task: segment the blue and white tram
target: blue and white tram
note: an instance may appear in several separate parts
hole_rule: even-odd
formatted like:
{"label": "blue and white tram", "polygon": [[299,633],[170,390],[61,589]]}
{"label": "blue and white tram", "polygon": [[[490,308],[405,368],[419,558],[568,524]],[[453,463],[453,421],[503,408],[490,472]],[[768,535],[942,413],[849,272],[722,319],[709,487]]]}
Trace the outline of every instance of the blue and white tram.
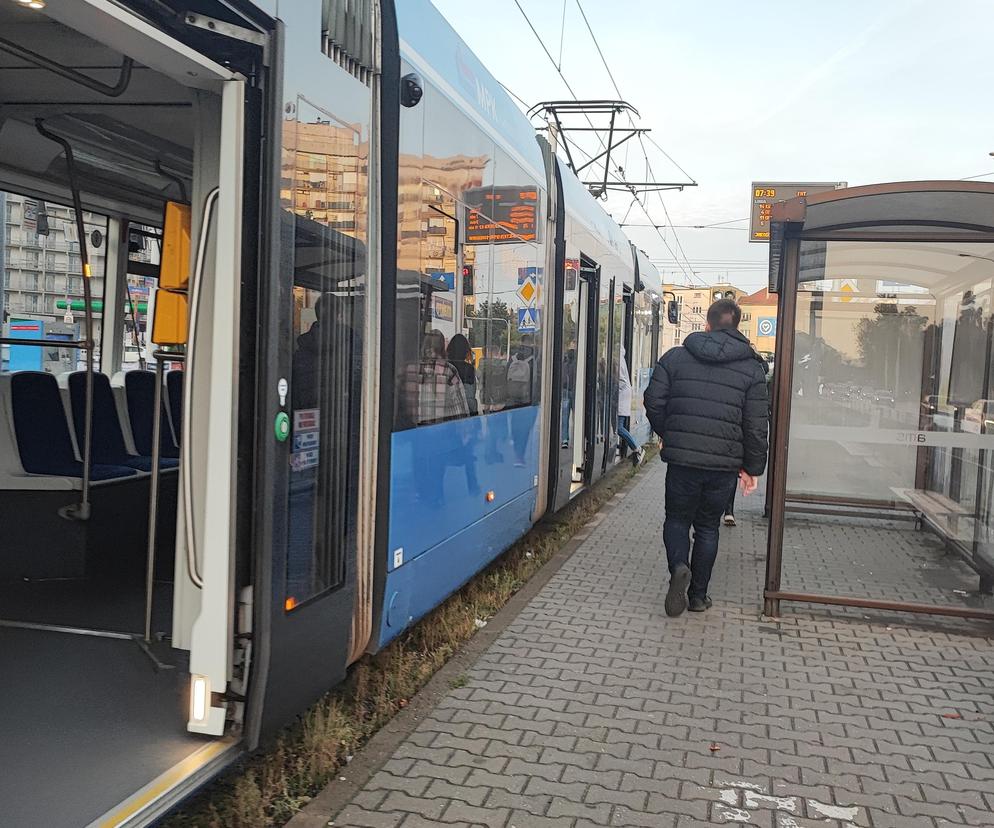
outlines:
{"label": "blue and white tram", "polygon": [[[86,371],[0,373],[0,750],[0,812],[5,826],[145,825],[340,681],[350,663],[390,641],[489,563],[542,516],[563,506],[616,462],[617,393],[622,351],[636,395],[632,432],[650,439],[640,396],[658,352],[659,274],[535,132],[501,87],[427,0],[156,0],[0,4],[0,188],[11,197],[64,210],[63,235],[39,233],[16,209],[7,216],[28,262],[66,262],[56,292],[73,293],[71,275],[78,272],[86,309],[68,346],[85,355]],[[136,277],[154,280],[148,324],[136,314],[129,287]],[[146,335],[141,371],[124,357],[125,330]],[[4,330],[4,346],[55,348]]]}

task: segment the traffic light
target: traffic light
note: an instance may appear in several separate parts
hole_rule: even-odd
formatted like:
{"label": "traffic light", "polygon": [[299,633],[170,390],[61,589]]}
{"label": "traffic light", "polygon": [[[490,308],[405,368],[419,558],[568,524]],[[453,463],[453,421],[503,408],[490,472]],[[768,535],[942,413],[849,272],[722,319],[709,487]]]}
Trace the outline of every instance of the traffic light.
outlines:
{"label": "traffic light", "polygon": [[462,270],[463,289],[462,291],[464,296],[474,296],[474,269],[473,265],[463,265]]}
{"label": "traffic light", "polygon": [[667,317],[670,324],[674,325],[678,325],[680,321],[680,307],[677,301],[671,299],[667,304]]}

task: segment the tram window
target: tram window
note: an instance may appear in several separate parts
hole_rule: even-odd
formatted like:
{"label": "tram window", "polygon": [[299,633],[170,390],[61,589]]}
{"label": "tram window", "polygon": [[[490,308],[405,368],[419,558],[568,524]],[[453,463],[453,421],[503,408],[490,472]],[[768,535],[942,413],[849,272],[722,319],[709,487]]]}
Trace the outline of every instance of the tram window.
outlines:
{"label": "tram window", "polygon": [[344,582],[346,551],[354,546],[358,484],[366,259],[364,229],[368,146],[356,128],[301,97],[295,106],[296,119],[284,121],[281,198],[286,229],[282,237],[294,239],[283,256],[293,273],[290,471],[286,605],[289,610],[309,598]]}
{"label": "tram window", "polygon": [[492,193],[494,145],[492,140],[431,84],[426,84],[422,105],[402,111],[399,210],[396,339],[397,396],[396,429],[403,429],[475,415],[483,410],[480,369],[487,350],[485,318],[490,308],[491,245],[467,237],[468,202],[486,198]]}
{"label": "tram window", "polygon": [[542,271],[538,240],[543,193],[535,181],[496,147],[491,139],[431,84],[426,84],[423,105],[402,112],[396,337],[397,405],[395,426],[398,430],[536,403],[541,375],[540,359]]}
{"label": "tram window", "polygon": [[[0,214],[7,218],[6,232],[2,234],[6,279],[0,291],[0,318],[4,337],[29,339],[78,340],[86,338],[81,261],[74,211],[68,206],[0,190]],[[0,371],[34,370],[56,374],[85,369],[86,353],[78,349],[24,345],[0,346]],[[106,260],[106,242],[98,246],[88,244],[91,272],[95,342],[101,341]],[[105,240],[107,235],[107,218],[85,210],[84,225],[88,239],[97,230]]]}
{"label": "tram window", "polygon": [[544,290],[544,272],[538,242],[542,225],[541,214],[544,193],[532,177],[501,150],[497,148],[494,189],[490,217],[496,226],[492,236],[493,273],[492,290],[493,315],[503,316],[508,321],[504,330],[494,327],[489,347],[491,354],[499,354],[506,359],[506,374],[503,392],[492,394],[494,405],[506,409],[537,404],[541,386],[542,299]]}

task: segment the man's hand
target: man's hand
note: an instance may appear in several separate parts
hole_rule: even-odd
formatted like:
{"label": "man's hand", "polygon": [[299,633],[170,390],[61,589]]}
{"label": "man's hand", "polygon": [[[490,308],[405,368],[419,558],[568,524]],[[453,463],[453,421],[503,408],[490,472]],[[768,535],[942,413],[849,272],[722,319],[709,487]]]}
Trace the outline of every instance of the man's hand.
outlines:
{"label": "man's hand", "polygon": [[752,494],[756,489],[758,485],[758,478],[750,475],[743,470],[739,474],[739,484],[741,493],[745,496]]}

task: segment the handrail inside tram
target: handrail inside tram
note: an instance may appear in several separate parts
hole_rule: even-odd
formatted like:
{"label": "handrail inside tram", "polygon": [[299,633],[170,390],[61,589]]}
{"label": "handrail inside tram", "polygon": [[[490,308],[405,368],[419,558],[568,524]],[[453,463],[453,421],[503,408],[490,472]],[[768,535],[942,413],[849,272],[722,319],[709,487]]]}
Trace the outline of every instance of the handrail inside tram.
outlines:
{"label": "handrail inside tram", "polygon": [[76,174],[76,165],[72,147],[68,140],[48,130],[42,118],[35,118],[36,131],[43,137],[57,144],[62,148],[66,161],[68,181],[73,203],[83,278],[85,337],[80,348],[86,352],[86,369],[84,415],[83,444],[80,448],[82,455],[83,472],[80,502],[62,507],[59,511],[60,516],[68,520],[87,521],[90,516],[90,493],[92,466],[92,443],[94,376],[94,322],[91,280],[92,276],[87,245],[81,196]]}

